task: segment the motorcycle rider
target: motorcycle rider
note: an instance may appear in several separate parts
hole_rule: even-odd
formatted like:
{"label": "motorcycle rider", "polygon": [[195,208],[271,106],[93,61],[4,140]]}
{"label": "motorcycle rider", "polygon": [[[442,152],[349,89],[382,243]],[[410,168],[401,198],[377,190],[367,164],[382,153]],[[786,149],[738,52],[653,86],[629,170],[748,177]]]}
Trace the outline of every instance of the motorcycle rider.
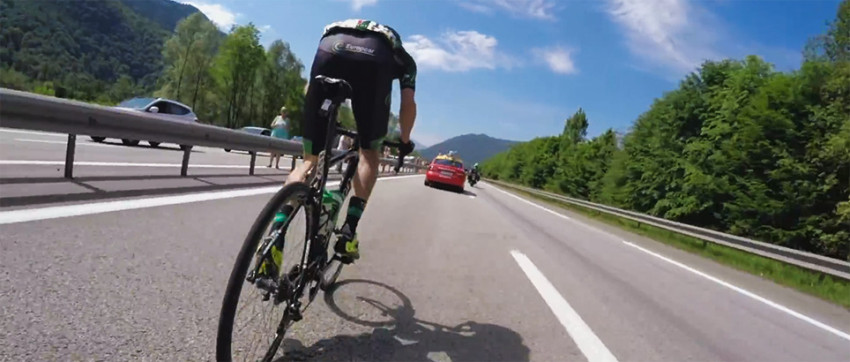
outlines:
{"label": "motorcycle rider", "polygon": [[470,180],[474,180],[474,182],[478,182],[480,179],[479,163],[475,163],[469,173],[469,176]]}

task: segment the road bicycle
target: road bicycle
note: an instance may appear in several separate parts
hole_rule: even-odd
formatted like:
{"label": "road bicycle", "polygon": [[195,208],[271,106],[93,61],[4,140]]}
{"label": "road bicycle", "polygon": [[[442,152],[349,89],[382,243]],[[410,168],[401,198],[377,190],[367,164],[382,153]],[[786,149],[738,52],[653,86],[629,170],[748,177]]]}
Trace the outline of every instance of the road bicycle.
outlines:
{"label": "road bicycle", "polygon": [[[216,360],[233,360],[234,354],[248,354],[245,359],[258,360],[250,354],[262,352],[262,361],[271,361],[280,347],[286,332],[294,323],[301,320],[306,309],[320,291],[334,285],[344,263],[332,249],[338,230],[339,211],[348,193],[359,162],[357,134],[341,127],[337,120],[337,111],[341,103],[351,96],[352,88],[346,81],[319,75],[315,78],[315,86],[323,86],[329,95],[320,107],[319,114],[328,124],[325,147],[319,154],[317,164],[306,181],[285,185],[269,200],[252,226],[238,255],[227,285],[220,314],[216,345]],[[272,333],[255,336],[261,339],[256,343],[252,340],[247,346],[234,341],[234,337],[247,328],[255,328],[260,324],[253,320],[242,326],[234,325],[237,314],[245,311],[252,302],[259,302],[261,306],[284,309],[265,318],[265,326],[274,328],[273,337],[267,348],[263,348]],[[327,190],[328,172],[332,166],[348,160],[338,190]],[[335,137],[340,134],[353,138],[354,147],[335,156],[332,153]],[[299,241],[303,241],[304,248],[296,253],[285,249]],[[249,298],[240,306],[240,297],[244,292],[258,292],[257,296]],[[284,256],[295,256],[295,264],[285,268],[283,261]],[[399,153],[395,173],[402,167],[405,155]],[[303,231],[294,222],[300,215],[305,219]],[[383,144],[397,149],[401,144],[384,140]],[[276,255],[273,245],[283,245],[280,254]],[[287,216],[283,221],[281,216],[284,211]],[[280,263],[271,262],[277,257]]]}

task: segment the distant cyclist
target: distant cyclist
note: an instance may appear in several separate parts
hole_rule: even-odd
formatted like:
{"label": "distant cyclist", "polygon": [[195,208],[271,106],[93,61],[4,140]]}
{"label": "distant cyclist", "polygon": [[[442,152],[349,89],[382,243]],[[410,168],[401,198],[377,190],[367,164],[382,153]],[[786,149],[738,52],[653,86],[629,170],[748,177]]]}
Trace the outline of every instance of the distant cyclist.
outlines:
{"label": "distant cyclist", "polygon": [[[416,117],[415,89],[416,73],[416,62],[403,47],[399,34],[391,27],[370,20],[351,19],[332,23],[325,27],[311,68],[310,82],[318,75],[347,80],[352,86],[352,107],[357,127],[360,151],[360,161],[353,182],[353,195],[349,202],[346,219],[334,250],[344,257],[344,263],[359,258],[359,248],[356,230],[377,178],[379,166],[379,152],[388,130],[393,79],[399,79],[401,95],[399,118],[401,131],[399,153],[402,158],[414,149],[410,136]],[[307,174],[317,162],[317,155],[324,147],[327,124],[318,116],[319,107],[327,96],[320,85],[310,84],[307,90],[302,128],[303,132],[304,162],[291,172],[287,179],[286,184],[305,180]]]}

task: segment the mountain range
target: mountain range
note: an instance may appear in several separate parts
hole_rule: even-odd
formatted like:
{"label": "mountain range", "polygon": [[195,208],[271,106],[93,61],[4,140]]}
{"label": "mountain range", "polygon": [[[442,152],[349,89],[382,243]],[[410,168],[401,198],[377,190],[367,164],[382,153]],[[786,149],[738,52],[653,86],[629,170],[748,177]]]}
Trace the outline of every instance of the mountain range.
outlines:
{"label": "mountain range", "polygon": [[519,141],[514,141],[494,138],[484,134],[463,134],[449,139],[421,150],[420,152],[425,158],[430,160],[435,157],[440,153],[447,153],[450,151],[456,151],[459,157],[463,160],[465,165],[471,166],[475,163],[479,163],[499,153],[507,150]]}

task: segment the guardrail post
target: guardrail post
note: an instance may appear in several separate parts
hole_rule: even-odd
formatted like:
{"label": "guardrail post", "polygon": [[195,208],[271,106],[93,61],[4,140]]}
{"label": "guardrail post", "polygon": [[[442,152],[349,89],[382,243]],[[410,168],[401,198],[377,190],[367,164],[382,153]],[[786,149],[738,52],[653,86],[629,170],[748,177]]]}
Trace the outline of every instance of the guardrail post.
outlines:
{"label": "guardrail post", "polygon": [[256,156],[257,156],[256,152],[252,151],[248,152],[251,156],[250,160],[249,175],[251,175],[253,176],[255,172],[255,168]]}
{"label": "guardrail post", "polygon": [[73,178],[73,165],[75,153],[75,146],[76,134],[69,134],[67,143],[65,164],[64,173],[64,178]]}
{"label": "guardrail post", "polygon": [[293,171],[296,166],[297,155],[293,155],[292,158],[290,171]]}
{"label": "guardrail post", "polygon": [[187,176],[189,160],[192,147],[185,147],[184,151],[181,168],[181,176]]}

